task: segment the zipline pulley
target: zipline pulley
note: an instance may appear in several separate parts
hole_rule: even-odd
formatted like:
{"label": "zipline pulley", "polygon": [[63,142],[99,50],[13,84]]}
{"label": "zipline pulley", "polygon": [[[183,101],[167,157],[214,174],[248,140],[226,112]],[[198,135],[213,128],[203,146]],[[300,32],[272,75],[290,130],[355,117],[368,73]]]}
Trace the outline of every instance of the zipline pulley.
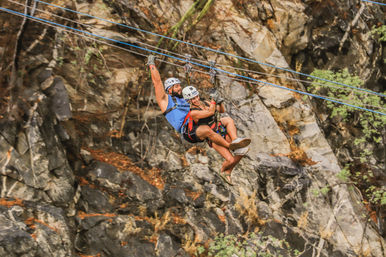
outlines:
{"label": "zipline pulley", "polygon": [[193,57],[189,54],[187,54],[185,55],[186,61],[186,65],[185,63],[184,68],[186,79],[189,86],[190,84],[190,74],[193,67],[191,63],[191,58]]}
{"label": "zipline pulley", "polygon": [[[216,63],[215,61],[209,61],[210,69],[209,73],[210,77],[210,82],[214,87],[211,91],[216,94],[217,94],[217,90],[216,88],[217,86],[217,82],[216,77],[217,73],[214,67]],[[220,114],[216,107],[215,113],[214,116],[215,116],[214,120],[216,125],[215,126],[215,130],[216,132],[219,128],[220,116]]]}
{"label": "zipline pulley", "polygon": [[210,81],[215,87],[216,85],[216,77],[217,73],[215,69],[214,70],[215,62],[216,61],[209,61],[210,67],[210,72],[209,70],[210,77]]}

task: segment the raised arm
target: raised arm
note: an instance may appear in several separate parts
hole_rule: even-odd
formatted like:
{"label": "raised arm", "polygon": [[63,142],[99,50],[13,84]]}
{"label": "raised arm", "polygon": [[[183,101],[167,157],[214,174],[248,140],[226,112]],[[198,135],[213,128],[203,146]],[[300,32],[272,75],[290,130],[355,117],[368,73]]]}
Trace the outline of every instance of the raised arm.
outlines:
{"label": "raised arm", "polygon": [[149,66],[153,83],[155,90],[155,92],[156,100],[162,112],[163,112],[167,109],[168,101],[168,95],[165,93],[162,81],[159,72],[156,67],[154,61],[155,57],[151,54],[148,58],[148,62],[147,63]]}
{"label": "raised arm", "polygon": [[221,103],[217,104],[216,108],[218,112],[223,113],[226,111],[225,107],[222,101]]}
{"label": "raised arm", "polygon": [[211,98],[217,103],[217,107],[216,108],[218,112],[223,113],[226,111],[225,108],[224,103],[223,105],[224,100],[217,91],[218,90],[212,90],[211,94],[210,95]]}

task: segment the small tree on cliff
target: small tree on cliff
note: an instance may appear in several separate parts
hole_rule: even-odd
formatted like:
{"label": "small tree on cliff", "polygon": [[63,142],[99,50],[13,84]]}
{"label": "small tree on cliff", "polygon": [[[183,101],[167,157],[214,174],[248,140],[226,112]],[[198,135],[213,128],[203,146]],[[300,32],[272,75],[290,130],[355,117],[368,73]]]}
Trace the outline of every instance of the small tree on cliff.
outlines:
{"label": "small tree on cliff", "polygon": [[[351,133],[353,140],[348,141],[349,146],[352,150],[353,163],[349,163],[340,175],[347,174],[348,169],[350,176],[364,193],[368,201],[375,205],[386,205],[386,191],[382,189],[374,175],[375,170],[383,170],[384,167],[379,167],[374,157],[374,150],[381,151],[385,156],[386,130],[386,116],[365,111],[359,111],[349,106],[343,105],[328,101],[324,102],[330,118],[337,122],[337,127],[346,129]],[[327,97],[351,104],[382,111],[386,110],[385,100],[378,95],[359,92],[327,82],[316,79],[314,79],[312,84],[307,88],[310,92],[327,96]],[[324,79],[341,83],[355,87],[363,87],[363,81],[357,76],[351,75],[346,68],[340,72],[335,72],[328,70],[320,70],[316,69],[311,75]]]}

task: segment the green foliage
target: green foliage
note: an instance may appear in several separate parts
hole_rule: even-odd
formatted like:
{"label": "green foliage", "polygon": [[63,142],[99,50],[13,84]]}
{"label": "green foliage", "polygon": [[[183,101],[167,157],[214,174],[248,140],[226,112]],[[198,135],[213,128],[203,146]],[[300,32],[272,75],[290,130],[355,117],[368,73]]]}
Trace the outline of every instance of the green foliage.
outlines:
{"label": "green foliage", "polygon": [[323,195],[327,195],[327,194],[330,190],[331,189],[327,186],[324,187],[320,190]]}
{"label": "green foliage", "polygon": [[88,48],[84,58],[84,62],[86,66],[89,62],[94,52],[92,48]]}
{"label": "green foliage", "polygon": [[62,66],[64,62],[64,58],[60,56],[59,57],[58,56],[56,60],[58,65],[60,68]]}
{"label": "green foliage", "polygon": [[343,181],[346,182],[349,180],[350,174],[349,165],[346,165],[345,168],[340,171],[337,175],[338,178]]}
{"label": "green foliage", "polygon": [[253,233],[250,233],[247,238],[239,236],[233,235],[225,235],[221,234],[215,237],[214,241],[210,243],[209,248],[205,251],[204,247],[198,247],[196,252],[200,255],[205,253],[205,256],[220,257],[229,257],[233,256],[244,257],[270,257],[283,256],[282,254],[289,256],[298,256],[302,253],[296,249],[292,250],[288,242],[284,240],[280,240],[272,236],[263,236],[262,233],[257,234]]}
{"label": "green foliage", "polygon": [[326,186],[320,189],[321,190],[315,189],[311,190],[311,194],[312,193],[314,197],[317,197],[322,194],[323,195],[327,195],[330,190],[330,187],[328,186]]}
{"label": "green foliage", "polygon": [[[371,161],[374,155],[372,145],[386,145],[383,141],[383,136],[385,132],[386,116],[365,111],[360,111],[349,106],[339,104],[327,101],[324,102],[331,118],[336,118],[337,122],[341,121],[347,127],[355,128],[357,132],[351,142],[349,142],[355,156],[352,156],[358,163],[348,165],[337,174],[338,178],[346,182],[351,179],[364,190],[366,190],[366,198],[374,204],[381,204],[385,202],[381,188],[374,187],[370,187],[374,181],[372,171],[375,164]],[[312,93],[325,95],[330,98],[336,98],[343,102],[349,103],[355,105],[369,108],[384,111],[386,107],[384,100],[378,95],[364,93],[331,83],[315,79],[308,89]],[[311,75],[321,78],[360,88],[363,84],[362,80],[357,76],[351,75],[346,68],[340,72],[335,72],[328,70],[320,70],[316,69]],[[386,30],[383,25],[383,28],[378,28],[376,33],[384,33]],[[383,109],[374,108],[379,107]]]}
{"label": "green foliage", "polygon": [[[364,111],[359,113],[358,110],[348,106],[326,101],[325,103],[329,110],[331,118],[340,117],[343,121],[347,122],[354,117],[357,118],[357,123],[352,125],[359,125],[363,133],[360,137],[355,138],[354,143],[356,145],[360,145],[369,142],[381,143],[383,130],[386,123],[386,116]],[[308,89],[313,93],[324,93],[331,98],[337,98],[344,102],[359,106],[377,106],[382,108],[386,108],[386,106],[381,97],[377,95],[354,92],[346,87],[337,87],[337,85],[319,80],[315,80]],[[361,87],[364,83],[358,77],[350,74],[346,68],[341,72],[334,72],[327,70],[315,70],[311,75],[322,78],[357,87]],[[366,158],[372,155],[372,151],[367,148],[363,150],[363,157]],[[326,87],[319,84],[318,83],[326,84],[334,87]]]}
{"label": "green foliage", "polygon": [[198,246],[197,249],[198,254],[200,255],[205,252],[205,248],[202,246]]}
{"label": "green foliage", "polygon": [[377,28],[374,25],[371,31],[372,35],[376,35],[379,36],[379,41],[384,42],[386,41],[386,25],[383,25]]}
{"label": "green foliage", "polygon": [[374,204],[386,205],[386,190],[381,188],[378,188],[373,185],[371,186],[365,190],[366,194],[369,198],[369,201]]}
{"label": "green foliage", "polygon": [[[315,79],[309,88],[312,93],[324,93],[325,90],[328,89],[327,96],[331,98],[339,98],[343,102],[349,101],[353,104],[357,103],[361,104],[361,99],[356,98],[357,95],[351,93],[347,88],[328,82],[321,80]],[[350,85],[356,87],[361,87],[364,83],[356,76],[351,76],[346,68],[341,72],[335,73],[329,70],[320,70],[316,69],[310,74],[313,76],[322,78],[328,80],[335,81],[341,83]],[[331,115],[332,117],[339,116],[346,120],[352,110],[352,107],[341,105],[328,101],[324,102],[328,108],[332,110]],[[326,88],[326,86],[319,84],[325,84],[330,86]]]}
{"label": "green foliage", "polygon": [[314,190],[311,190],[311,193],[314,194],[312,195],[316,197],[319,196],[320,191],[316,189],[312,189]]}

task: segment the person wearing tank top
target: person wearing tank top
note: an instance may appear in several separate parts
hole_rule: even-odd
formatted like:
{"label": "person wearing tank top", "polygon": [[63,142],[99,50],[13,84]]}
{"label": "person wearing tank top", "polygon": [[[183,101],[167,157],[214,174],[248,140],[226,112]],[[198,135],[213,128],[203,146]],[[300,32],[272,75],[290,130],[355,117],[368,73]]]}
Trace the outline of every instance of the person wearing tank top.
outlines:
{"label": "person wearing tank top", "polygon": [[[187,116],[190,110],[189,105],[183,98],[182,93],[181,81],[177,78],[169,78],[163,83],[159,72],[155,65],[155,55],[148,55],[146,65],[149,67],[154,88],[156,100],[159,107],[168,121],[178,133],[181,133],[184,126],[187,122]],[[220,135],[216,133],[207,125],[199,125],[196,131],[197,135],[200,140],[209,140],[225,148],[235,150],[245,146],[239,142],[228,142]]]}
{"label": "person wearing tank top", "polygon": [[[201,100],[198,92],[196,88],[192,86],[188,86],[183,89],[182,94],[186,101],[190,104],[189,123],[184,125],[183,135],[186,139],[193,138],[194,141],[194,134],[196,133],[197,127],[207,124],[215,132],[223,136],[227,142],[234,142],[236,141],[242,143],[244,147],[233,150],[233,155],[229,149],[214,142],[210,142],[210,146],[214,148],[225,160],[222,165],[221,172],[225,174],[227,182],[231,182],[231,173],[233,169],[239,162],[242,158],[249,150],[248,146],[251,140],[247,138],[238,138],[235,123],[231,117],[223,117],[217,120],[215,116],[216,111],[221,113],[225,113],[225,107],[223,103],[223,99],[217,96],[217,99],[209,101]],[[225,126],[225,129],[220,129]]]}

